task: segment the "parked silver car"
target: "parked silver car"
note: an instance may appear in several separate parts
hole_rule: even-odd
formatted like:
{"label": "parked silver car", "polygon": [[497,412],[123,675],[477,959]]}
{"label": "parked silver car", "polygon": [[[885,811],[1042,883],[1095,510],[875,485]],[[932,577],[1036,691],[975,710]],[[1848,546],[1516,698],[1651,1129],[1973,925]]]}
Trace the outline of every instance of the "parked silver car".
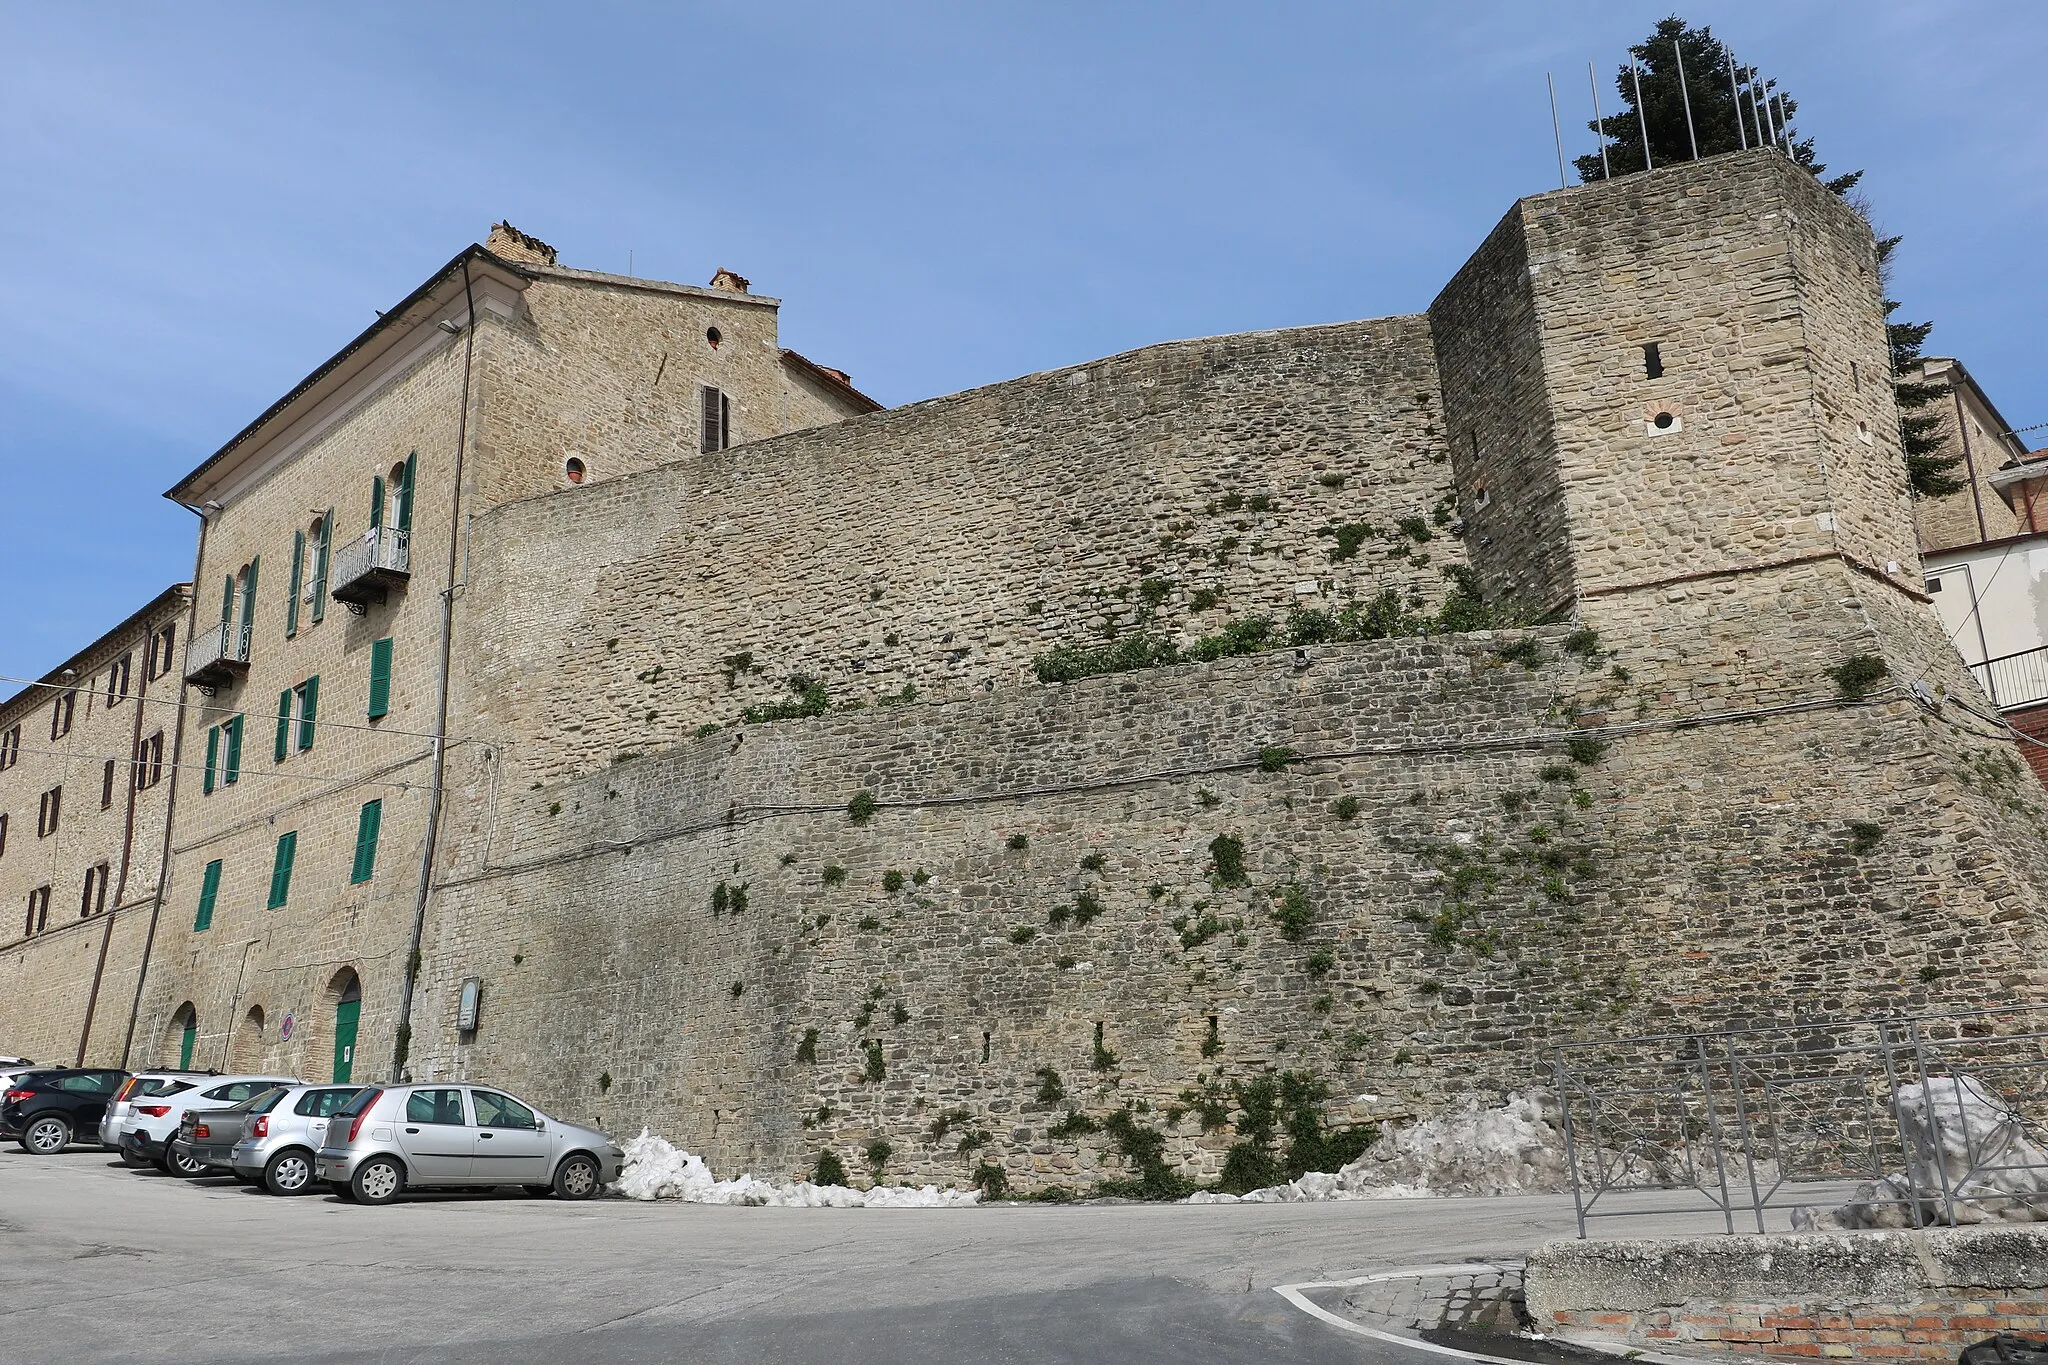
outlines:
{"label": "parked silver car", "polygon": [[295,1087],[260,1103],[263,1112],[248,1117],[225,1162],[238,1178],[261,1184],[274,1195],[299,1194],[313,1183],[314,1153],[324,1144],[331,1117],[362,1091],[362,1087],[345,1085]]}
{"label": "parked silver car", "polygon": [[189,1161],[176,1167],[177,1173],[193,1178],[231,1174],[231,1150],[242,1138],[251,1122],[266,1115],[287,1093],[287,1087],[277,1086],[261,1090],[236,1103],[217,1109],[199,1110],[187,1109],[170,1147]]}
{"label": "parked silver car", "polygon": [[208,1078],[211,1084],[133,1101],[119,1135],[121,1153],[129,1165],[153,1165],[167,1173],[190,1177],[205,1171],[177,1142],[183,1118],[187,1111],[213,1111],[237,1104],[264,1090],[302,1085],[296,1077],[225,1076]]}
{"label": "parked silver car", "polygon": [[500,1091],[473,1085],[434,1083],[368,1089],[344,1106],[329,1123],[326,1143],[317,1151],[314,1175],[343,1199],[368,1204],[388,1204],[408,1188],[472,1188],[517,1185],[536,1195],[552,1193],[567,1199],[588,1199],[618,1176],[624,1152],[602,1132],[564,1123]]}

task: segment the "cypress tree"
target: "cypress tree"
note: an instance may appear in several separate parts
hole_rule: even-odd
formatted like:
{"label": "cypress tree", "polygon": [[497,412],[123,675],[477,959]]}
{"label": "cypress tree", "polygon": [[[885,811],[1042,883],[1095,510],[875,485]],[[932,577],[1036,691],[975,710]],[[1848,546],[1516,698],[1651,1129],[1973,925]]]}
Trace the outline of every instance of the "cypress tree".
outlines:
{"label": "cypress tree", "polygon": [[[1737,69],[1731,53],[1705,26],[1695,28],[1675,14],[1658,22],[1650,37],[1629,49],[1636,65],[1618,66],[1614,82],[1620,111],[1586,124],[1606,142],[1606,162],[1598,152],[1574,159],[1583,183],[1645,170],[1644,129],[1654,167],[1693,159],[1695,142],[1701,158],[1770,143],[1798,111],[1798,102],[1773,81],[1759,81],[1764,108],[1751,82],[1753,68]],[[1943,455],[1947,421],[1933,405],[1950,391],[1945,383],[1922,383],[1906,377],[1918,364],[1933,323],[1895,321],[1900,302],[1889,297],[1893,254],[1901,238],[1880,236],[1877,244],[1891,364],[1909,483],[1918,495],[1943,498],[1967,486],[1952,475],[1961,455]],[[1862,170],[1828,178],[1811,139],[1794,140],[1786,133],[1782,143],[1790,157],[1869,220],[1870,206],[1856,189]]]}

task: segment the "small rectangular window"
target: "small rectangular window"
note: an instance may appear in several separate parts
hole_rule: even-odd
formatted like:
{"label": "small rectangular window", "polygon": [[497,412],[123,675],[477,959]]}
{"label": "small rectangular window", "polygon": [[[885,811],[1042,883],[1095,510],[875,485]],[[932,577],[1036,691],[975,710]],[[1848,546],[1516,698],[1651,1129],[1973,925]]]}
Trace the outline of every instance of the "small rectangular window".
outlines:
{"label": "small rectangular window", "polygon": [[21,728],[18,723],[4,732],[0,732],[0,772],[13,766],[19,761],[21,747]]}
{"label": "small rectangular window", "polygon": [[163,763],[163,733],[158,731],[139,742],[135,764],[135,782],[137,790],[145,790],[157,785],[161,780]]}
{"label": "small rectangular window", "polygon": [[208,863],[205,868],[194,924],[195,932],[207,930],[212,922],[222,871],[222,861],[217,859]]}
{"label": "small rectangular window", "polygon": [[319,677],[315,674],[295,689],[297,723],[294,749],[300,752],[310,750],[314,743]]}
{"label": "small rectangular window", "polygon": [[89,918],[104,913],[109,869],[109,865],[103,861],[87,870],[81,899],[80,918]]}
{"label": "small rectangular window", "polygon": [[51,886],[43,885],[29,892],[25,935],[32,935],[42,932],[47,926],[49,905],[51,897]]}
{"label": "small rectangular window", "polygon": [[112,806],[115,788],[117,771],[117,761],[113,759],[104,760],[101,807],[104,811]]}
{"label": "small rectangular window", "polygon": [[72,727],[76,696],[76,689],[70,689],[59,695],[54,703],[51,721],[50,736],[53,741],[60,739],[67,735]]}
{"label": "small rectangular window", "polygon": [[1642,347],[1646,379],[1654,380],[1662,377],[1664,370],[1658,343],[1648,343]]}
{"label": "small rectangular window", "polygon": [[152,638],[148,677],[151,681],[170,672],[176,636],[175,622],[166,624],[158,630]]}
{"label": "small rectangular window", "polygon": [[289,576],[286,607],[285,637],[291,638],[297,635],[303,570],[305,555],[305,533],[294,530],[289,562]]}
{"label": "small rectangular window", "polygon": [[701,405],[700,422],[700,453],[715,453],[727,449],[729,444],[729,424],[730,405],[728,396],[720,389],[712,386],[702,386],[700,390]]}
{"label": "small rectangular window", "polygon": [[125,654],[108,669],[106,701],[109,707],[117,705],[129,695],[132,655]]}
{"label": "small rectangular window", "polygon": [[220,782],[224,785],[234,784],[238,781],[241,764],[244,723],[244,717],[240,713],[221,725],[224,752]]}
{"label": "small rectangular window", "polygon": [[296,831],[290,831],[279,836],[275,851],[272,877],[267,905],[271,909],[280,908],[287,904],[295,855]]}
{"label": "small rectangular window", "polygon": [[5,855],[6,839],[9,821],[9,816],[5,813],[0,813],[0,857]]}
{"label": "small rectangular window", "polygon": [[370,661],[367,715],[370,719],[382,718],[389,713],[390,705],[393,641],[390,636],[372,642]]}
{"label": "small rectangular window", "polygon": [[352,885],[366,882],[373,877],[381,822],[381,798],[364,803],[359,812],[359,823],[351,879]]}
{"label": "small rectangular window", "polygon": [[38,837],[47,837],[55,833],[58,827],[61,810],[62,789],[61,785],[48,790],[42,794],[39,810],[38,827]]}
{"label": "small rectangular window", "polygon": [[216,725],[208,728],[205,762],[202,781],[202,794],[210,794],[215,790],[218,758],[220,743],[220,727]]}

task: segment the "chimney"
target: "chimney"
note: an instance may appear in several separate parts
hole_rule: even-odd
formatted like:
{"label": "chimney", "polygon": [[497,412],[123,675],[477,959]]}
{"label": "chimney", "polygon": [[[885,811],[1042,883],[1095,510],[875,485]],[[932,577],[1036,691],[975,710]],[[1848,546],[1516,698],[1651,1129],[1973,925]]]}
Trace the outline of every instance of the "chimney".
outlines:
{"label": "chimney", "polygon": [[748,294],[750,281],[726,268],[720,267],[715,273],[710,282],[710,287],[740,294]]}
{"label": "chimney", "polygon": [[557,250],[544,242],[521,231],[507,222],[501,221],[493,224],[484,247],[502,259],[513,262],[549,266],[557,265]]}

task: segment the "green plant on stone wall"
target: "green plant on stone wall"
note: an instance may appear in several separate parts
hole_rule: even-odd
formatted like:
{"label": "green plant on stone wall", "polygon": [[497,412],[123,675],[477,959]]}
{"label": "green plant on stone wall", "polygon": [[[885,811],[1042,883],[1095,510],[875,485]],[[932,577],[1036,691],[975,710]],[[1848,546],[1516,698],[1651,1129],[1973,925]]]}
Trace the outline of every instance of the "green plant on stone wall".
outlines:
{"label": "green plant on stone wall", "polygon": [[1093,852],[1083,857],[1080,861],[1079,865],[1082,869],[1099,874],[1103,873],[1106,867],[1106,856],[1100,852]]}
{"label": "green plant on stone wall", "polygon": [[893,1154],[893,1146],[886,1138],[874,1138],[865,1145],[865,1157],[874,1178],[879,1184],[889,1159]]}
{"label": "green plant on stone wall", "polygon": [[1200,1047],[1200,1054],[1205,1058],[1213,1058],[1222,1052],[1223,1046],[1220,1036],[1218,1017],[1213,1015],[1208,1017],[1206,1034]]}
{"label": "green plant on stone wall", "polygon": [[600,1073],[597,1082],[598,1088],[601,1094],[608,1093],[613,1083],[610,1073],[606,1071]]}
{"label": "green plant on stone wall", "polygon": [[1047,1065],[1038,1067],[1035,1072],[1040,1082],[1036,1095],[1038,1102],[1049,1105],[1058,1103],[1066,1097],[1066,1089],[1058,1071],[1051,1066]]}
{"label": "green plant on stone wall", "polygon": [[886,893],[893,894],[900,891],[906,883],[905,873],[892,869],[885,872],[882,879],[882,887]]}
{"label": "green plant on stone wall", "polygon": [[935,1144],[943,1142],[947,1135],[954,1127],[963,1126],[971,1121],[971,1113],[963,1108],[954,1108],[943,1112],[933,1121],[928,1130],[929,1139]]}
{"label": "green plant on stone wall", "polygon": [[1335,956],[1332,950],[1325,948],[1312,952],[1305,961],[1305,970],[1313,977],[1320,978],[1326,976],[1335,968]]}
{"label": "green plant on stone wall", "polygon": [[1378,534],[1377,529],[1371,525],[1359,523],[1344,523],[1319,529],[1316,534],[1332,538],[1335,543],[1327,555],[1332,562],[1341,562],[1355,558],[1364,542]]}
{"label": "green plant on stone wall", "polygon": [[1227,931],[1228,925],[1212,911],[1208,909],[1205,903],[1198,904],[1193,915],[1181,915],[1169,920],[1169,926],[1175,930],[1183,950],[1191,950]]}
{"label": "green plant on stone wall", "polygon": [[1283,890],[1272,916],[1283,937],[1291,942],[1298,942],[1306,933],[1314,920],[1314,911],[1304,888],[1296,883],[1291,883]]}
{"label": "green plant on stone wall", "polygon": [[1139,584],[1139,597],[1148,608],[1156,609],[1165,602],[1172,592],[1172,585],[1164,579],[1146,578]]}
{"label": "green plant on stone wall", "polygon": [[824,683],[807,675],[795,674],[788,679],[788,685],[796,697],[792,700],[749,707],[741,711],[744,723],[755,724],[822,715],[830,708],[829,696]]}
{"label": "green plant on stone wall", "polygon": [[1361,808],[1361,801],[1355,796],[1347,794],[1330,803],[1329,810],[1339,820],[1348,821],[1356,817]]}
{"label": "green plant on stone wall", "polygon": [[877,803],[871,792],[862,789],[849,800],[847,810],[849,817],[854,824],[864,824],[871,819],[877,808]]}
{"label": "green plant on stone wall", "polygon": [[964,1132],[956,1145],[956,1151],[963,1156],[985,1147],[992,1141],[992,1135],[987,1129],[974,1128]]}
{"label": "green plant on stone wall", "polygon": [[879,1039],[869,1039],[863,1043],[866,1060],[862,1078],[866,1083],[879,1083],[886,1079],[887,1072],[883,1052],[883,1045]]}
{"label": "green plant on stone wall", "polygon": [[1091,1067],[1098,1072],[1105,1072],[1115,1067],[1119,1060],[1118,1055],[1106,1046],[1104,1034],[1105,1025],[1099,1021],[1095,1024],[1091,1060]]}
{"label": "green plant on stone wall", "polygon": [[892,1003],[891,1017],[893,1022],[899,1026],[903,1025],[909,1022],[911,1016],[908,1008],[900,999]]}
{"label": "green plant on stone wall", "polygon": [[1577,771],[1569,764],[1547,764],[1538,773],[1539,780],[1546,783],[1568,782],[1574,780]]}
{"label": "green plant on stone wall", "polygon": [[1010,834],[1006,841],[1006,846],[1010,851],[1019,852],[1029,850],[1029,839],[1027,835],[1021,832]]}
{"label": "green plant on stone wall", "polygon": [[815,1064],[817,1060],[817,1047],[821,1033],[815,1026],[806,1029],[795,1051],[795,1061],[804,1064]]}
{"label": "green plant on stone wall", "polygon": [[1261,771],[1271,773],[1283,771],[1300,756],[1296,750],[1287,746],[1266,746],[1258,751],[1258,764]]}
{"label": "green plant on stone wall", "polygon": [[747,650],[721,657],[720,663],[729,690],[736,688],[738,677],[743,674],[755,674],[763,671],[755,663],[752,653]]}
{"label": "green plant on stone wall", "polygon": [[1100,900],[1092,891],[1084,890],[1077,894],[1073,915],[1078,924],[1084,926],[1103,913],[1105,908]]}
{"label": "green plant on stone wall", "polygon": [[1850,848],[1853,853],[1860,854],[1867,853],[1876,847],[1883,838],[1884,832],[1882,825],[1866,821],[1848,821],[1845,827],[1850,836]]}
{"label": "green plant on stone wall", "polygon": [[1561,647],[1565,652],[1589,660],[1596,659],[1600,653],[1599,632],[1591,628],[1581,628],[1568,634],[1561,643]]}
{"label": "green plant on stone wall", "polygon": [[1347,477],[1344,473],[1335,471],[1324,471],[1317,476],[1316,482],[1325,488],[1339,489],[1345,486]]}
{"label": "green plant on stone wall", "polygon": [[829,865],[822,870],[821,877],[823,884],[827,886],[839,886],[847,880],[848,873],[845,867],[838,865]]}
{"label": "green plant on stone wall", "polygon": [[1030,942],[1036,935],[1036,927],[1031,925],[1016,925],[1009,933],[1008,938],[1012,944],[1021,946]]}
{"label": "green plant on stone wall", "polygon": [[1049,1139],[1057,1140],[1093,1134],[1099,1131],[1100,1125],[1091,1117],[1077,1110],[1069,1109],[1063,1118],[1048,1127],[1047,1134]]}
{"label": "green plant on stone wall", "polygon": [[1165,1135],[1139,1121],[1133,1108],[1127,1105],[1108,1116],[1102,1123],[1102,1128],[1133,1177],[1102,1181],[1098,1187],[1101,1193],[1123,1197],[1157,1200],[1170,1200],[1184,1197],[1193,1190],[1191,1184],[1170,1167],[1164,1159]]}
{"label": "green plant on stone wall", "polygon": [[730,891],[728,883],[722,880],[715,887],[711,897],[711,909],[714,917],[720,917],[724,915],[728,907]]}
{"label": "green plant on stone wall", "polygon": [[1249,884],[1249,877],[1244,860],[1244,843],[1240,836],[1228,833],[1218,835],[1208,846],[1214,869],[1211,880],[1220,887],[1241,887]]}
{"label": "green plant on stone wall", "polygon": [[735,999],[739,998],[745,991],[745,985],[743,981],[736,980],[731,984],[730,991],[730,995]]}
{"label": "green plant on stone wall", "polygon": [[1506,662],[1520,663],[1526,670],[1533,671],[1549,658],[1543,650],[1539,641],[1533,637],[1525,637],[1505,645],[1495,647],[1492,651],[1495,656]]}
{"label": "green plant on stone wall", "polygon": [[1598,764],[1605,756],[1609,748],[1607,742],[1588,736],[1573,737],[1567,744],[1567,754],[1572,762],[1583,767],[1588,767]]}
{"label": "green plant on stone wall", "polygon": [[1221,601],[1221,594],[1217,589],[1204,587],[1193,591],[1189,597],[1189,606],[1192,611],[1201,612],[1215,607]]}
{"label": "green plant on stone wall", "polygon": [[973,1184],[982,1191],[985,1198],[992,1200],[1001,1199],[1008,1192],[1008,1180],[1003,1168],[996,1163],[984,1160],[977,1165],[972,1178]]}
{"label": "green plant on stone wall", "polygon": [[1888,666],[1880,656],[1858,653],[1828,671],[1837,688],[1838,695],[1845,700],[1862,700],[1889,672]]}
{"label": "green plant on stone wall", "polygon": [[844,1186],[847,1178],[843,1162],[837,1154],[828,1149],[820,1154],[815,1165],[812,1180],[814,1184],[822,1186]]}

